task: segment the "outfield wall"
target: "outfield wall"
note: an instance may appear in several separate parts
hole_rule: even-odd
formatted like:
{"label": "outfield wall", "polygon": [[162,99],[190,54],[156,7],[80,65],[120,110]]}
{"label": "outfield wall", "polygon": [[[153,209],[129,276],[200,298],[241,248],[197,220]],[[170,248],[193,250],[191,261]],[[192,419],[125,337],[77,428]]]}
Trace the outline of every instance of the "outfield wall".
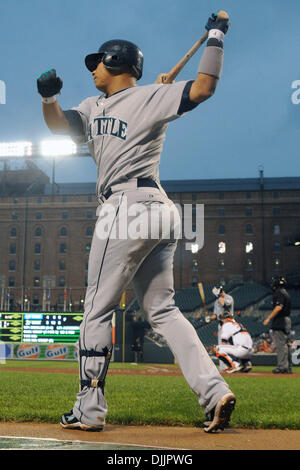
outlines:
{"label": "outfield wall", "polygon": [[[77,344],[56,344],[52,345],[46,344],[4,343],[0,343],[0,363],[6,360],[52,360],[77,361],[78,355]],[[159,346],[149,341],[145,341],[144,348],[143,363],[171,364],[175,362],[174,357],[169,348],[164,346]],[[252,356],[251,362],[255,366],[276,366],[277,362],[277,354],[257,353]],[[125,353],[125,361],[122,360],[122,347],[116,343],[113,358],[113,362],[134,362],[134,354],[131,350],[129,344],[126,344]],[[300,347],[292,355],[292,362],[294,366],[300,366]],[[212,360],[217,364],[218,362],[216,358],[212,356]]]}

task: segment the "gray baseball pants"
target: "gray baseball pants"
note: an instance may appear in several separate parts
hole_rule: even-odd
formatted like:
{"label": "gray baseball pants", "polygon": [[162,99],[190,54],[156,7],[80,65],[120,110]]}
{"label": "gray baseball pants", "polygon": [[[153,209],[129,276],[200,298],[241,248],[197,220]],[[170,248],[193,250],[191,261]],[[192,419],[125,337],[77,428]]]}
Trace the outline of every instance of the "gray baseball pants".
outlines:
{"label": "gray baseball pants", "polygon": [[[105,357],[96,355],[112,347],[112,331],[111,320],[115,309],[119,304],[122,293],[132,281],[141,308],[154,331],[164,337],[176,359],[187,382],[197,396],[200,405],[206,413],[213,408],[221,397],[230,392],[229,387],[218,371],[201,342],[193,326],[182,314],[174,304],[173,269],[173,260],[177,242],[175,234],[177,228],[181,224],[179,214],[173,203],[157,188],[136,188],[131,190],[118,190],[101,206],[93,237],[89,259],[88,280],[85,302],[85,310],[80,329],[79,347],[83,354],[79,358],[80,380],[92,381],[100,376],[105,363]],[[83,423],[89,425],[105,424],[105,419],[108,409],[102,388],[86,384],[78,394],[73,409],[74,415]],[[143,213],[146,217],[142,224],[145,229],[145,220],[151,220],[151,234],[156,236],[144,238],[137,236],[139,217],[136,213],[127,210],[137,204],[143,208]],[[169,223],[170,234],[166,237],[166,223],[162,224],[155,215],[175,209],[174,216]],[[124,230],[125,222],[129,228],[130,236],[124,237],[114,236]],[[102,232],[106,226],[108,235],[105,239]],[[110,217],[105,216],[107,207],[110,207]]]}
{"label": "gray baseball pants", "polygon": [[277,367],[282,370],[285,369],[289,369],[291,366],[291,354],[289,342],[289,336],[291,329],[291,321],[290,317],[284,317],[285,326],[285,330],[273,330],[273,338],[275,343],[277,354]]}

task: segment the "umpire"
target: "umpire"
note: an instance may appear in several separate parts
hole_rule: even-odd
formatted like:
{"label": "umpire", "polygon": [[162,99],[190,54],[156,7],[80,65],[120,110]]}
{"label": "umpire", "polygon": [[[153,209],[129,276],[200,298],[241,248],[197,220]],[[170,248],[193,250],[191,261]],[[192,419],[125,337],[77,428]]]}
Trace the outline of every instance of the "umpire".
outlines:
{"label": "umpire", "polygon": [[134,353],[135,363],[142,362],[143,360],[144,346],[144,342],[145,330],[146,330],[151,328],[150,324],[146,321],[143,321],[141,317],[137,317],[135,316],[133,317],[132,326],[133,339],[132,343],[131,348]]}
{"label": "umpire", "polygon": [[273,309],[270,315],[265,320],[263,324],[266,326],[271,322],[271,328],[273,332],[273,336],[277,352],[277,368],[272,371],[274,373],[292,373],[291,362],[291,355],[289,337],[291,329],[291,320],[290,316],[291,300],[289,295],[284,287],[287,283],[284,277],[280,276],[281,277],[272,278],[272,282],[271,287],[273,291]]}

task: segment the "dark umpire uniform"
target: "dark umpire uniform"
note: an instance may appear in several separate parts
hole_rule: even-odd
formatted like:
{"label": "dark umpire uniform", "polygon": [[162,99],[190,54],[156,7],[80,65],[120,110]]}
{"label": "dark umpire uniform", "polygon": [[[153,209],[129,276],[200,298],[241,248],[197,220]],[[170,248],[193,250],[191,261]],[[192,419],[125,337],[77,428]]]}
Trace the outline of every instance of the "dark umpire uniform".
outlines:
{"label": "dark umpire uniform", "polygon": [[291,320],[290,316],[291,304],[291,300],[289,295],[284,286],[286,285],[286,280],[282,277],[277,278],[273,278],[272,282],[273,298],[273,311],[270,316],[271,318],[271,324],[270,326],[273,332],[273,336],[277,352],[277,368],[273,370],[273,373],[292,373],[291,364],[291,356],[289,335],[291,330]]}
{"label": "dark umpire uniform", "polygon": [[132,331],[133,335],[131,348],[134,353],[136,363],[139,362],[143,361],[143,355],[145,330],[146,330],[152,327],[150,325],[147,321],[143,321],[140,316],[139,318],[133,317],[132,327]]}

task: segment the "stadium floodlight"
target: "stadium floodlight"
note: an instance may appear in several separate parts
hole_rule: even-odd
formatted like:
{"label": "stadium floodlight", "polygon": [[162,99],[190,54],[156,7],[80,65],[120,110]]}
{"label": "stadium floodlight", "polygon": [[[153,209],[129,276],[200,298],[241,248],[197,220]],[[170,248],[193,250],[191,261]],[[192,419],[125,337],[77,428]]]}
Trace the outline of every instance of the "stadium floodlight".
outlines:
{"label": "stadium floodlight", "polygon": [[192,243],[191,246],[191,252],[194,254],[198,252],[199,250],[199,245],[196,243]]}
{"label": "stadium floodlight", "polygon": [[218,252],[222,254],[225,253],[226,253],[226,243],[222,241],[218,243]]}
{"label": "stadium floodlight", "polygon": [[6,142],[0,143],[0,157],[21,157],[32,156],[32,142],[21,141],[18,141],[14,142]]}
{"label": "stadium floodlight", "polygon": [[246,253],[250,253],[253,252],[253,243],[251,242],[247,242],[245,248]]}
{"label": "stadium floodlight", "polygon": [[77,147],[75,143],[70,139],[52,140],[48,139],[50,140],[45,140],[40,143],[40,147],[41,155],[45,157],[50,156],[54,157],[59,156],[63,156],[74,155],[77,151]]}

